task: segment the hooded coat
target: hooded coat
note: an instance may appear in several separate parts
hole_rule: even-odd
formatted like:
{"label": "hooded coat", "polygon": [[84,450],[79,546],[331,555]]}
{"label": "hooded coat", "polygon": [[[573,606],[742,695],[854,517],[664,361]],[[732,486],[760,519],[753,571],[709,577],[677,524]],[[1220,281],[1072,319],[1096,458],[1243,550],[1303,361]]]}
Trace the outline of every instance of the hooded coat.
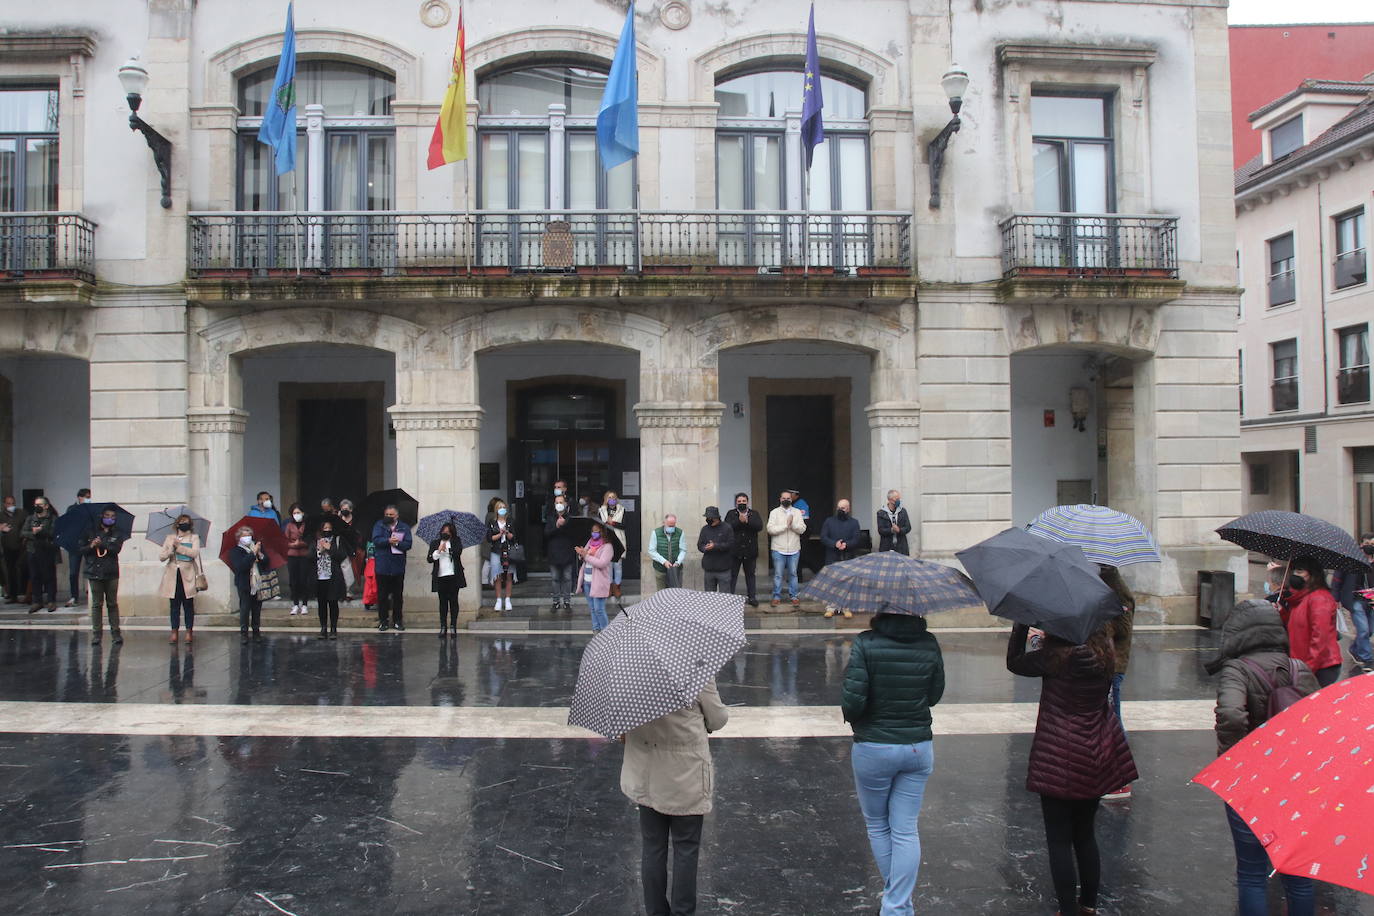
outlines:
{"label": "hooded coat", "polygon": [[929,633],[924,618],[907,615],[876,614],[872,622],[872,628],[861,633],[854,639],[844,679],[841,707],[845,720],[851,724],[856,742],[891,744],[912,744],[932,740],[932,707],[941,700],[945,684],[942,654],[936,638]]}
{"label": "hooded coat", "polygon": [[[1219,754],[1223,753],[1267,720],[1271,688],[1258,674],[1240,659],[1248,659],[1268,672],[1278,687],[1290,684],[1288,633],[1278,613],[1270,602],[1253,599],[1239,603],[1227,618],[1222,634],[1220,655],[1205,666],[1209,674],[1219,674],[1215,723]],[[1307,695],[1318,689],[1316,678],[1309,668],[1300,662],[1296,685],[1300,693]]]}
{"label": "hooded coat", "polygon": [[1042,678],[1043,684],[1037,721],[1028,764],[1027,789],[1045,796],[1063,799],[1096,799],[1139,778],[1121,723],[1110,705],[1109,692],[1115,668],[1114,651],[1109,651],[1104,663],[1086,646],[1071,646],[1047,636],[1043,648],[1026,652],[1028,626],[1018,623],[1012,630],[1007,653],[1007,669],[1018,675]]}

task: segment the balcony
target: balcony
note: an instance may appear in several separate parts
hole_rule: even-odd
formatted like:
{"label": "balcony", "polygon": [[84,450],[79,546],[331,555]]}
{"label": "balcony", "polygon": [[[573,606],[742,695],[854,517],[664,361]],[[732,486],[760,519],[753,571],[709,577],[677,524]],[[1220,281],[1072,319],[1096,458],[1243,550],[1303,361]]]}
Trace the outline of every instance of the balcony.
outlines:
{"label": "balcony", "polygon": [[1368,365],[1339,369],[1337,375],[1337,404],[1342,404],[1366,403],[1370,401],[1370,373]]}
{"label": "balcony", "polygon": [[1296,270],[1287,270],[1271,275],[1268,281],[1268,307],[1274,307],[1294,302],[1296,297]]}
{"label": "balcony", "polygon": [[1271,411],[1275,413],[1297,410],[1299,405],[1298,396],[1298,384],[1296,378],[1274,380],[1271,386]]}
{"label": "balcony", "polygon": [[67,300],[88,301],[95,278],[94,235],[96,223],[76,212],[40,211],[0,213],[0,301],[53,303]]}
{"label": "balcony", "polygon": [[1047,214],[1017,214],[1001,222],[1003,279],[1002,294],[1004,300],[1063,300],[1094,301],[1127,300],[1134,303],[1164,302],[1177,296],[1183,285],[1178,279],[1177,217],[1106,214],[1053,213]]}
{"label": "balcony", "polygon": [[556,280],[563,275],[641,279],[680,275],[748,277],[752,282],[775,283],[778,277],[836,278],[902,278],[909,288],[912,266],[909,212],[641,211],[483,211],[471,213],[373,212],[324,212],[204,212],[191,214],[189,272],[194,281],[261,281],[277,278],[401,278],[540,277]]}
{"label": "balcony", "polygon": [[1360,248],[1340,253],[1333,262],[1335,289],[1341,289],[1365,283],[1367,278],[1367,261],[1365,249]]}

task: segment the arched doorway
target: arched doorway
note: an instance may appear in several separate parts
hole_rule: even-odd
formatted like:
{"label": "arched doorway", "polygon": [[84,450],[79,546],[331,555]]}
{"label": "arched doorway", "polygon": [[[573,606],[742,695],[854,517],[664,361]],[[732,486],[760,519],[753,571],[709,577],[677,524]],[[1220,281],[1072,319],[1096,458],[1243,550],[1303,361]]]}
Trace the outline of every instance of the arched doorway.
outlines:
{"label": "arched doorway", "polygon": [[33,496],[46,495],[59,511],[73,501],[77,489],[91,486],[90,369],[87,360],[50,353],[12,352],[0,356],[0,493],[15,496],[21,506],[30,504]]}

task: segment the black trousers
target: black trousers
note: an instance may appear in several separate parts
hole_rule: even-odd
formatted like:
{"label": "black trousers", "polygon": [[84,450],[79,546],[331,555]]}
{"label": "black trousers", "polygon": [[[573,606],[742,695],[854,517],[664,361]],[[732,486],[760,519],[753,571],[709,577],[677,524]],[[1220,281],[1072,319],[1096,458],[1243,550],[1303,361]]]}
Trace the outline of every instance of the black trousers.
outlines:
{"label": "black trousers", "polygon": [[70,597],[74,600],[80,602],[82,598],[81,580],[80,576],[83,558],[81,553],[68,550],[66,553],[68,558],[69,572],[69,585]]}
{"label": "black trousers", "polygon": [[456,628],[458,616],[458,588],[441,585],[437,593],[441,628],[447,628],[451,624]]}
{"label": "black trousers", "polygon": [[246,590],[239,590],[239,618],[241,634],[247,635],[251,626],[251,631],[255,636],[259,634],[260,630],[262,601]]}
{"label": "black trousers", "polygon": [[[57,588],[56,569],[56,551],[36,551],[28,555],[30,580],[32,588],[32,604],[56,603]],[[46,594],[47,601],[42,600]]]}
{"label": "black trousers", "polygon": [[[320,594],[317,600],[321,633],[332,632],[337,632],[340,609],[339,600],[327,598]],[[321,594],[332,585],[329,581],[317,583]]]}
{"label": "black trousers", "polygon": [[[641,875],[647,916],[693,916],[696,911],[697,866],[703,825],[703,815],[666,815],[641,804],[639,808],[642,843]],[[668,881],[667,859],[670,836],[673,850],[673,871],[670,903]]]}
{"label": "black trousers", "polygon": [[11,600],[17,602],[22,596],[26,590],[28,582],[28,568],[24,550],[20,548],[13,549],[5,548],[3,552],[5,571],[5,578],[6,592]]}
{"label": "black trousers", "polygon": [[757,600],[756,581],[756,573],[757,557],[747,558],[733,557],[730,578],[730,590],[734,594],[737,584],[740,570],[743,569],[745,578],[747,598],[751,600]]}
{"label": "black trousers", "polygon": [[1094,820],[1099,807],[1099,799],[1066,800],[1042,795],[1041,800],[1053,884],[1061,913],[1077,913],[1080,906],[1091,909],[1096,908],[1100,882],[1100,857],[1094,830]]}
{"label": "black trousers", "polygon": [[309,597],[309,585],[316,572],[313,558],[309,556],[287,556],[290,595],[293,605],[304,605],[308,603]]}
{"label": "black trousers", "polygon": [[385,575],[377,574],[376,579],[378,592],[377,601],[379,624],[389,624],[394,625],[403,623],[403,593],[404,575]]}

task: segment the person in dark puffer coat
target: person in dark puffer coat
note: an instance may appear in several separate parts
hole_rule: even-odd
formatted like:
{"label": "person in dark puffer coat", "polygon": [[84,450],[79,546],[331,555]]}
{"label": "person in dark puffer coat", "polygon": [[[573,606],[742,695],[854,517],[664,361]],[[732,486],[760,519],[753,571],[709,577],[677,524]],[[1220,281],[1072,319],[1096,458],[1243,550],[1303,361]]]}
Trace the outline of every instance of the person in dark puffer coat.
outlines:
{"label": "person in dark puffer coat", "polygon": [[1039,650],[1025,651],[1029,629],[1020,623],[1014,626],[1008,643],[1007,666],[1012,673],[1044,679],[1037,721],[1029,759],[1026,789],[1040,795],[1053,882],[1061,916],[1095,914],[1100,880],[1100,860],[1093,824],[1101,796],[1137,780],[1138,773],[1119,720],[1110,705],[1110,688],[1116,665],[1109,624],[1095,632],[1084,645],[1076,645],[1047,633]]}
{"label": "person in dark puffer coat", "polygon": [[[1219,657],[1205,665],[1208,674],[1220,674],[1215,715],[1219,755],[1224,753],[1267,720],[1271,687],[1243,659],[1260,666],[1279,687],[1289,684],[1289,636],[1279,613],[1269,601],[1254,599],[1238,603],[1224,624]],[[1225,806],[1236,855],[1239,916],[1261,916],[1268,913],[1267,884],[1272,867],[1261,842],[1235,810]],[[1282,874],[1289,916],[1314,913],[1314,885],[1310,878]],[[1305,664],[1297,660],[1296,690],[1305,696],[1318,690],[1318,680]]]}
{"label": "person in dark puffer coat", "polygon": [[853,729],[854,741],[851,758],[857,793],[873,853],[884,882],[881,916],[906,916],[913,913],[912,897],[919,867],[921,850],[917,825],[925,786],[934,765],[931,708],[941,700],[945,684],[942,656],[938,643],[921,617],[880,613],[873,617],[872,628],[855,637],[845,675],[842,698],[842,713]]}

